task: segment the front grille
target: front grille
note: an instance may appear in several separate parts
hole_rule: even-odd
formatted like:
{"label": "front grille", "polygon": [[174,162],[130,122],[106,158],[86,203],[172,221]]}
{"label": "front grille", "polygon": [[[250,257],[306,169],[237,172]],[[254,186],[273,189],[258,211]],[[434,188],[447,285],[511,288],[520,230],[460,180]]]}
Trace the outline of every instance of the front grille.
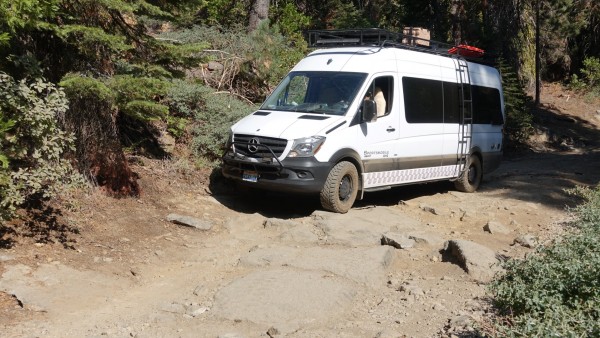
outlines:
{"label": "front grille", "polygon": [[[276,157],[280,157],[285,149],[288,140],[275,138],[241,134],[234,134],[235,150],[236,153],[249,157],[257,158],[272,157],[274,153]],[[256,151],[250,151],[256,149]]]}

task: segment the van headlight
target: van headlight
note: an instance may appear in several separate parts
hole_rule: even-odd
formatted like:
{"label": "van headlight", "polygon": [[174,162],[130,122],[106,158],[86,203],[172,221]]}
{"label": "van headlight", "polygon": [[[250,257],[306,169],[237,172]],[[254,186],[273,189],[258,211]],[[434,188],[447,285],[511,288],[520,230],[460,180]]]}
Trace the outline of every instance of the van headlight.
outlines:
{"label": "van headlight", "polygon": [[288,155],[288,157],[307,157],[314,156],[318,151],[324,142],[326,138],[323,136],[312,136],[310,137],[295,139],[291,150]]}

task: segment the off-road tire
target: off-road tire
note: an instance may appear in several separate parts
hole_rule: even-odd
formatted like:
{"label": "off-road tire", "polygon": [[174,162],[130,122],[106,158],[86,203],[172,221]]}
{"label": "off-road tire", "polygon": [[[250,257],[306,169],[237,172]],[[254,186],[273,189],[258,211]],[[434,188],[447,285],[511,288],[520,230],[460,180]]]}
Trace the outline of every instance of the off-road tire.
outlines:
{"label": "off-road tire", "polygon": [[483,173],[481,161],[479,157],[475,155],[471,155],[467,164],[469,168],[454,182],[456,189],[462,192],[466,192],[471,193],[476,191],[481,183],[483,177]]}
{"label": "off-road tire", "polygon": [[352,206],[356,198],[359,186],[359,176],[356,168],[351,162],[343,161],[334,166],[329,173],[323,188],[320,193],[320,198],[322,207],[327,210],[339,213],[347,213]]}

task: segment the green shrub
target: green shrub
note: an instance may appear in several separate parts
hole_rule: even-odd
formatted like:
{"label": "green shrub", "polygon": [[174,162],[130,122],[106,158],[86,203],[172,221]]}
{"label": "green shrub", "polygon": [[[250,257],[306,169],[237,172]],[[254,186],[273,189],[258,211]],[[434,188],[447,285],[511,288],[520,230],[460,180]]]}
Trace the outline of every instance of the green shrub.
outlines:
{"label": "green shrub", "polygon": [[175,80],[167,93],[167,98],[168,104],[173,115],[188,118],[192,118],[201,113],[201,111],[205,105],[206,100],[205,98],[212,94],[214,90],[207,86],[187,81],[179,80]]}
{"label": "green shrub", "polygon": [[0,110],[1,114],[0,141],[0,154],[3,158],[0,173],[0,220],[11,218],[17,208],[29,199],[36,197],[49,198],[57,194],[67,187],[82,182],[69,163],[64,157],[66,151],[73,149],[73,135],[62,130],[58,125],[58,120],[62,118],[68,107],[64,92],[52,84],[39,80],[28,82],[22,80],[18,82],[4,73],[0,73]]}
{"label": "green shrub", "polygon": [[600,58],[593,57],[589,57],[583,60],[583,66],[580,70],[581,74],[581,77],[576,74],[572,75],[570,80],[569,87],[574,90],[587,92],[599,94],[600,92]]}
{"label": "green shrub", "polygon": [[193,152],[197,157],[213,161],[219,159],[223,151],[223,147],[227,140],[230,126],[257,107],[241,101],[231,94],[224,92],[218,92],[202,84],[183,81],[175,81],[169,92],[167,100],[173,116],[192,119],[193,123],[191,127]]}
{"label": "green shrub", "polygon": [[270,26],[266,20],[257,30],[251,33],[246,33],[246,28],[241,26],[225,29],[217,27],[194,26],[188,29],[160,34],[159,38],[179,41],[184,44],[191,44],[204,42],[210,45],[210,50],[206,50],[202,53],[207,60],[213,61],[221,65],[222,69],[202,73],[202,78],[208,85],[219,90],[226,90],[245,97],[254,102],[260,102],[266,97],[284,76],[305,53],[306,49],[305,41],[301,45],[298,39],[291,40],[283,36],[276,26]]}
{"label": "green shrub", "polygon": [[600,334],[600,188],[592,189],[579,189],[580,194],[586,202],[574,210],[579,217],[577,230],[547,246],[540,247],[536,253],[523,260],[510,260],[505,264],[506,274],[493,282],[491,288],[496,306],[504,317],[504,323],[498,325],[498,329],[504,336],[543,337],[596,337]]}
{"label": "green shrub", "polygon": [[595,57],[588,57],[583,62],[583,68],[580,70],[587,84],[591,87],[596,87],[600,86],[600,59]]}
{"label": "green shrub", "polygon": [[160,103],[168,92],[171,85],[169,81],[156,78],[142,77],[135,77],[131,75],[118,75],[108,80],[108,86],[114,93],[116,99],[115,101],[119,111],[135,120],[145,123],[151,122],[157,120],[166,120],[169,113],[167,106]]}
{"label": "green shrub", "polygon": [[263,101],[281,80],[305,54],[306,45],[301,46],[291,47],[289,40],[280,33],[277,25],[270,26],[268,21],[264,20],[256,30],[249,35],[251,47],[245,54],[247,61],[243,66],[238,76],[239,82],[245,90],[241,94],[251,98],[255,101]]}
{"label": "green shrub", "polygon": [[8,169],[8,156],[4,153],[1,145],[8,135],[8,131],[14,126],[15,122],[14,120],[5,120],[4,114],[0,109],[0,168],[4,169]]}
{"label": "green shrub", "polygon": [[506,115],[505,127],[507,139],[507,144],[511,147],[516,147],[525,143],[533,131],[532,121],[533,117],[527,106],[528,100],[522,85],[518,78],[517,74],[502,58],[498,62],[498,67],[501,73]]}
{"label": "green shrub", "polygon": [[116,103],[119,105],[124,105],[131,101],[136,100],[158,101],[166,95],[170,86],[170,82],[158,78],[140,77],[136,77],[129,75],[117,75],[110,79],[107,84],[110,89],[114,91],[116,99]]}

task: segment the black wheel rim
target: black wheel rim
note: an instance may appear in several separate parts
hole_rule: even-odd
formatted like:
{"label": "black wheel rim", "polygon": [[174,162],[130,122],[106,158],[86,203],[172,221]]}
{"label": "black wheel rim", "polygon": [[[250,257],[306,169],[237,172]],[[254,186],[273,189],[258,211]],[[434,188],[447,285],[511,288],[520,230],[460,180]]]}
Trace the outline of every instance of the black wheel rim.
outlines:
{"label": "black wheel rim", "polygon": [[475,166],[473,165],[471,166],[470,166],[467,175],[468,173],[468,181],[469,183],[473,183],[476,182],[477,178],[477,170]]}
{"label": "black wheel rim", "polygon": [[348,199],[351,193],[352,189],[352,183],[353,185],[351,178],[347,175],[345,175],[341,180],[339,188],[339,194],[340,200],[344,201]]}

